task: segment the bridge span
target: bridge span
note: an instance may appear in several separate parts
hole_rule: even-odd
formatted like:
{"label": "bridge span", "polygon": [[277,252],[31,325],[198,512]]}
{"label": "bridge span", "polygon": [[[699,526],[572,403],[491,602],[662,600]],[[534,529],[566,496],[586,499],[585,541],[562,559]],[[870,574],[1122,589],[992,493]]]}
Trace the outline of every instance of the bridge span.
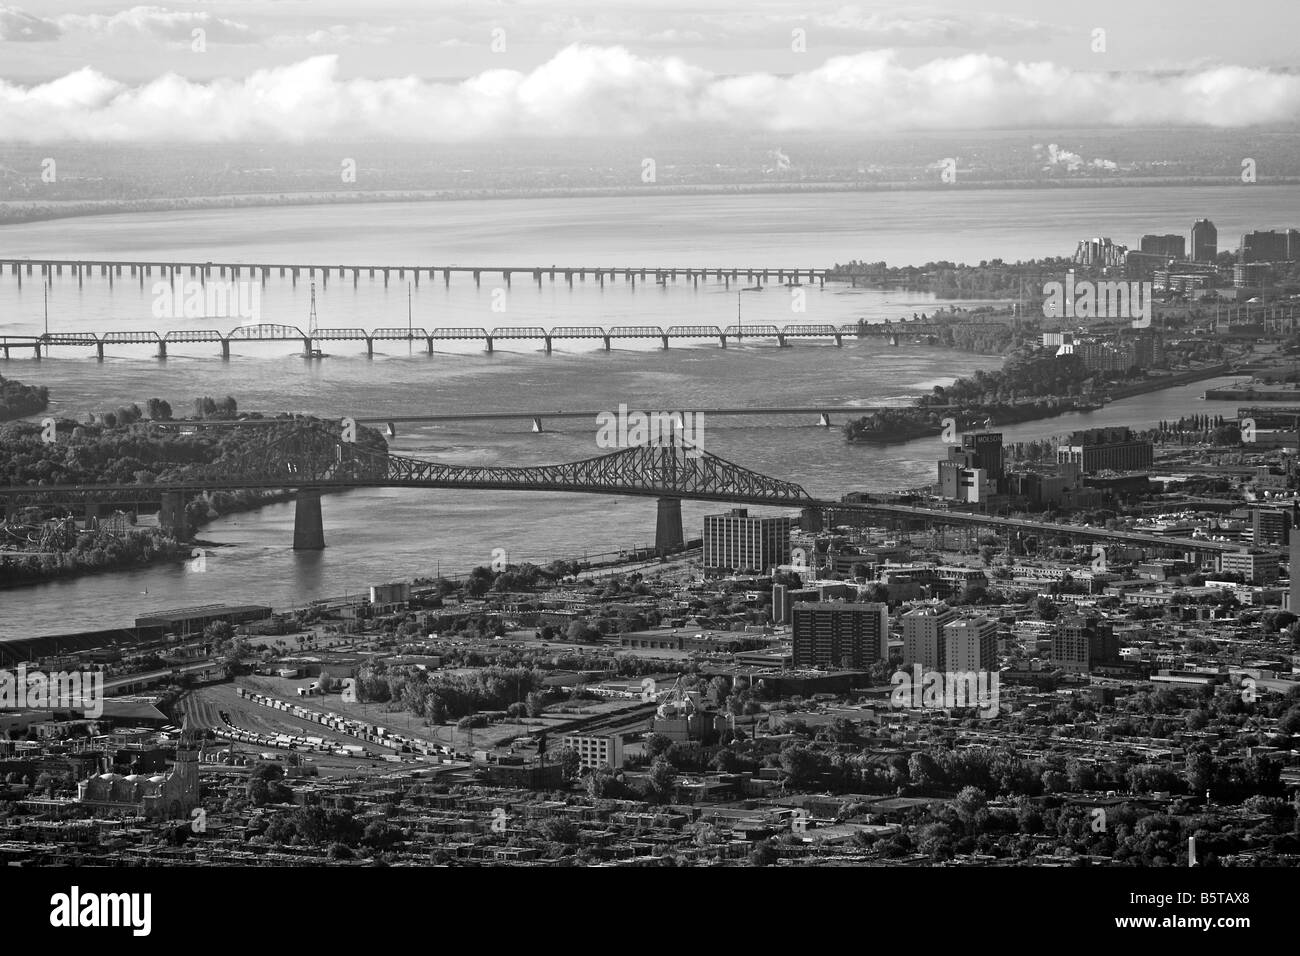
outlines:
{"label": "bridge span", "polygon": [[803,528],[820,530],[826,517],[858,513],[944,525],[974,525],[1085,540],[1116,542],[1174,551],[1211,554],[1241,550],[1232,543],[1054,523],[895,504],[814,499],[801,485],[763,475],[706,452],[674,443],[638,446],[575,462],[532,466],[459,466],[391,454],[384,448],[343,441],[339,425],[318,423],[289,435],[262,431],[236,459],[216,465],[186,466],[154,483],[0,486],[6,518],[22,505],[77,502],[95,516],[109,502],[159,502],[159,523],[181,539],[187,538],[186,497],[219,489],[296,490],[294,550],[315,550],[325,547],[320,495],[325,492],[374,487],[552,492],[648,497],[657,498],[656,548],[662,554],[680,550],[685,540],[681,520],[682,499],[800,509]]}
{"label": "bridge span", "polygon": [[[427,329],[420,327],[333,327],[304,330],[297,326],[279,323],[242,324],[225,333],[217,329],[172,329],[161,333],[155,330],[49,332],[38,335],[0,334],[0,353],[8,360],[12,350],[32,350],[36,359],[56,348],[93,348],[102,362],[106,346],[143,345],[155,347],[157,357],[166,359],[170,344],[212,343],[219,348],[223,359],[230,359],[232,343],[301,342],[304,357],[321,358],[320,344],[345,341],[362,343],[367,357],[373,357],[376,342],[424,343],[426,354],[434,354],[436,342],[481,342],[489,355],[503,341],[538,342],[549,355],[559,340],[599,340],[608,352],[621,340],[657,340],[663,349],[669,349],[671,341],[717,341],[721,348],[749,341],[775,341],[779,347],[788,347],[796,339],[831,340],[839,348],[845,338],[884,338],[893,347],[910,338],[934,341],[951,326],[926,321],[881,322],[877,323],[831,324],[744,325],[716,326],[557,327],[549,329],[537,327],[446,327]],[[998,327],[997,323],[971,322],[958,327],[973,330]]]}
{"label": "bridge span", "polygon": [[23,276],[41,276],[46,283],[66,274],[81,283],[97,274],[112,284],[116,279],[137,277],[142,286],[145,278],[156,275],[166,281],[189,276],[202,282],[246,278],[265,282],[274,274],[280,278],[289,277],[295,284],[301,276],[327,284],[331,274],[342,280],[350,277],[356,286],[364,272],[368,279],[381,278],[386,286],[392,276],[404,281],[409,275],[417,286],[422,275],[431,281],[440,275],[448,286],[453,274],[471,276],[478,287],[484,275],[498,276],[509,286],[514,276],[528,276],[541,286],[544,276],[553,282],[559,277],[572,286],[575,277],[581,282],[591,280],[599,284],[620,278],[629,283],[652,281],[662,284],[680,279],[697,284],[711,279],[729,285],[742,279],[751,283],[775,281],[799,286],[805,280],[823,285],[831,271],[826,268],[799,266],[714,266],[572,265],[346,264],[334,263],[202,261],[152,258],[139,260],[19,258],[0,258],[0,274],[6,269],[21,284]]}

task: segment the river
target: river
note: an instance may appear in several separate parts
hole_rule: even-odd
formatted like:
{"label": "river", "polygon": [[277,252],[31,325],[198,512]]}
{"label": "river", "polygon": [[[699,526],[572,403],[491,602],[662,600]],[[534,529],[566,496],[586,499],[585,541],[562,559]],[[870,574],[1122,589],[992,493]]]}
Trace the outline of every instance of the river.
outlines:
{"label": "river", "polygon": [[[1216,220],[1222,237],[1270,224],[1298,190],[1264,187],[1181,189],[1145,187],[1118,190],[635,198],[291,207],[112,216],[23,224],[0,229],[2,255],[392,264],[818,266],[854,259],[916,262],[1066,254],[1080,236],[1102,234],[1135,245],[1137,233],[1182,230],[1203,215]],[[357,417],[524,408],[649,408],[898,403],[980,368],[997,368],[1001,358],[905,344],[846,340],[842,349],[823,342],[683,345],[667,350],[630,342],[606,354],[597,343],[564,342],[548,357],[536,343],[501,343],[490,357],[468,343],[440,345],[434,356],[391,342],[369,360],[358,342],[329,343],[324,361],[305,362],[291,343],[239,344],[224,362],[213,345],[172,346],[164,362],[144,346],[111,346],[102,364],[86,348],[59,349],[38,364],[25,357],[0,364],[3,375],[51,387],[54,413],[81,418],[89,411],[162,396],[181,414],[196,395],[235,395],[243,409]],[[647,544],[653,539],[654,500],[573,495],[368,489],[324,499],[326,550],[293,553],[291,503],[218,519],[199,533],[213,544],[202,572],[171,566],[89,576],[0,591],[0,640],[129,624],[145,612],[212,603],[294,604],[439,572],[464,572],[505,548],[512,561],[573,557]],[[415,326],[672,325],[749,323],[834,322],[905,317],[937,306],[927,295],[807,286],[802,299],[775,284],[760,293],[740,293],[716,283],[646,284],[532,281],[519,275],[501,300],[498,277],[421,280],[420,289],[363,275],[357,286],[335,275],[316,289],[320,326],[406,326],[408,301]],[[707,420],[707,451],[766,474],[802,483],[815,496],[909,487],[934,480],[938,438],[881,448],[848,445],[838,429],[849,410],[828,431],[804,417]],[[455,463],[527,464],[569,461],[596,455],[595,423],[553,419],[539,435],[522,421],[404,427],[390,443],[395,452]],[[49,297],[50,331],[231,327],[237,321],[153,319],[151,285],[93,275],[80,284],[67,273],[54,279]],[[1234,415],[1237,403],[1199,401],[1207,382],[1111,403],[1104,410],[1004,428],[1007,441],[1030,440],[1102,424],[1144,425],[1196,411]],[[45,323],[41,282],[0,276],[0,331],[37,335]],[[272,276],[261,295],[262,319],[307,327],[309,286]],[[699,534],[702,516],[722,506],[687,502],[682,511],[688,537]]]}

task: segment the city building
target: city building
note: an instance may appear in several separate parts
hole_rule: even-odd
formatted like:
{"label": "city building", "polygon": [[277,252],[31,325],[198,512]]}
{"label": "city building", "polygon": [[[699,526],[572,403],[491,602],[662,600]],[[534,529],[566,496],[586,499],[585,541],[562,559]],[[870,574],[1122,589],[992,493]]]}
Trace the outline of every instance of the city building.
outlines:
{"label": "city building", "polygon": [[791,551],[790,542],[792,519],[788,517],[750,517],[746,509],[736,508],[725,514],[706,516],[704,520],[702,564],[706,568],[753,572],[763,572],[774,566],[789,564]]}
{"label": "city building", "polygon": [[1279,574],[1279,555],[1275,552],[1258,549],[1251,549],[1238,552],[1224,552],[1219,557],[1219,569],[1221,573],[1240,575],[1245,583],[1257,585],[1268,585],[1277,581]]}
{"label": "city building", "polygon": [[1193,224],[1191,234],[1192,259],[1197,262],[1213,262],[1217,257],[1217,228],[1209,219],[1198,219]]}
{"label": "city building", "polygon": [[1097,268],[1104,268],[1124,265],[1128,247],[1114,244],[1109,237],[1096,237],[1089,239],[1080,240],[1073,257],[1074,264]]}
{"label": "city building", "polygon": [[624,766],[624,734],[569,734],[562,737],[562,748],[574,749],[578,757],[581,768],[618,770]]}
{"label": "city building", "polygon": [[979,671],[994,671],[998,670],[997,647],[997,635],[998,627],[996,622],[982,617],[970,617],[951,620],[942,626],[942,636],[945,648],[943,669],[952,672]]}
{"label": "city building", "polygon": [[1058,447],[1057,464],[1077,464],[1085,475],[1101,471],[1133,471],[1150,469],[1154,455],[1152,442],[1137,440],[1128,427],[1111,427],[1076,431],[1070,435],[1067,444]]}
{"label": "city building", "polygon": [[1291,526],[1291,512],[1274,508],[1252,508],[1250,512],[1251,516],[1252,541],[1255,546],[1261,548],[1283,548],[1289,543]]}
{"label": "city building", "polygon": [[797,602],[792,609],[792,630],[794,663],[796,667],[845,668],[860,668],[888,658],[889,620],[887,605],[876,603]]}
{"label": "city building", "polygon": [[1097,618],[1080,615],[1059,618],[1052,640],[1052,660],[1056,666],[1068,672],[1087,674],[1095,666],[1120,662],[1118,640],[1114,634],[1112,625]]}
{"label": "city building", "polygon": [[945,499],[974,503],[986,502],[990,497],[999,493],[999,484],[1005,473],[1001,433],[977,432],[962,435],[962,444],[949,446],[947,459],[938,462],[938,477],[939,495]]}
{"label": "city building", "polygon": [[1238,256],[1238,264],[1294,261],[1300,257],[1300,230],[1288,229],[1284,231],[1254,231],[1242,235]]}
{"label": "city building", "polygon": [[903,665],[920,664],[924,670],[943,670],[945,666],[945,645],[942,633],[943,626],[957,617],[956,612],[945,604],[917,607],[900,616],[903,640]]}
{"label": "city building", "polygon": [[1149,234],[1142,236],[1140,242],[1140,253],[1151,254],[1177,260],[1183,260],[1186,256],[1186,241],[1184,236],[1176,234],[1170,234],[1160,235]]}
{"label": "city building", "polygon": [[771,615],[773,624],[788,624],[790,620],[790,605],[789,590],[786,585],[774,584],[772,588],[772,608]]}
{"label": "city building", "polygon": [[1233,284],[1235,288],[1255,289],[1268,285],[1272,277],[1272,266],[1267,262],[1236,262],[1233,267]]}

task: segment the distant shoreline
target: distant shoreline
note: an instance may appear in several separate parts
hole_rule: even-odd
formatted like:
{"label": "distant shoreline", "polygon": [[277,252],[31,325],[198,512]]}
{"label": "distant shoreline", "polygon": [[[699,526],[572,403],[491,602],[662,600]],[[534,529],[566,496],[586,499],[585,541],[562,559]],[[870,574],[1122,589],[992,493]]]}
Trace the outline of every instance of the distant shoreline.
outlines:
{"label": "distant shoreline", "polygon": [[[953,184],[907,181],[880,183],[756,183],[732,186],[714,185],[657,184],[638,187],[598,187],[530,189],[345,191],[289,193],[256,193],[128,200],[66,200],[50,203],[22,201],[0,201],[0,226],[83,217],[157,212],[200,211],[228,208],[465,201],[478,200],[565,199],[643,197],[648,194],[705,196],[956,191],[1117,189],[1144,187],[1206,187],[1234,185],[1240,181],[1234,176],[1217,177],[1129,178],[1044,181],[1036,180],[982,181]],[[1257,184],[1261,186],[1300,186],[1300,177],[1284,177]]]}

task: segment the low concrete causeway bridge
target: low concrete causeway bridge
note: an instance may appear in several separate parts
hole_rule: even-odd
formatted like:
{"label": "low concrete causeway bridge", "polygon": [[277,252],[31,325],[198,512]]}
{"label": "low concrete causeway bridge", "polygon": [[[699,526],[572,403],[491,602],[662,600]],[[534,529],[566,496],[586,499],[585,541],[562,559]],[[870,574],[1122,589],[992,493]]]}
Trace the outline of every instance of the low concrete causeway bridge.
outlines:
{"label": "low concrete causeway bridge", "polygon": [[[155,330],[95,332],[56,332],[37,335],[0,335],[0,352],[7,360],[12,350],[32,350],[37,359],[56,346],[93,348],[101,361],[108,345],[154,345],[158,358],[166,358],[170,344],[212,343],[220,346],[222,358],[230,358],[232,343],[301,342],[304,357],[320,357],[319,345],[326,342],[349,341],[363,343],[367,357],[373,356],[376,342],[423,342],[427,354],[433,355],[436,342],[481,341],[489,354],[500,341],[539,341],[548,355],[558,340],[594,340],[602,342],[606,352],[619,340],[658,340],[666,350],[672,340],[717,341],[722,348],[746,341],[773,341],[783,348],[796,339],[831,339],[838,348],[845,338],[883,338],[895,346],[906,337],[936,338],[946,327],[928,321],[850,324],[731,325],[723,327],[708,325],[597,327],[498,327],[490,330],[474,327],[425,329],[421,327],[355,328],[319,328],[307,332],[294,325],[263,323],[238,326],[226,333],[215,329],[175,329],[160,333]],[[993,323],[966,323],[962,328],[994,327]]]}
{"label": "low concrete causeway bridge", "polygon": [[159,522],[179,538],[189,537],[184,507],[190,497],[207,491],[239,489],[295,490],[296,494],[294,550],[317,550],[325,547],[320,495],[325,492],[371,487],[556,492],[657,498],[656,549],[662,554],[680,550],[684,543],[680,501],[695,500],[801,509],[801,526],[809,530],[821,529],[824,517],[854,513],[940,524],[971,525],[1199,553],[1239,551],[1234,543],[1189,539],[882,503],[833,501],[813,498],[801,485],[766,476],[703,451],[670,444],[638,446],[575,462],[532,466],[458,466],[391,454],[384,448],[342,441],[341,428],[317,423],[288,435],[268,430],[257,435],[235,461],[216,466],[198,466],[151,484],[107,484],[0,486],[6,517],[26,504],[83,503],[90,518],[112,503],[160,502]]}
{"label": "low concrete causeway bridge", "polygon": [[552,282],[561,277],[569,284],[589,279],[602,285],[607,280],[621,278],[630,283],[654,281],[661,284],[681,278],[694,284],[712,279],[729,287],[732,282],[766,283],[773,279],[781,283],[800,284],[805,280],[823,285],[829,274],[829,269],[800,267],[567,266],[337,264],[205,262],[164,259],[140,260],[0,258],[0,272],[6,269],[21,282],[23,276],[41,276],[46,282],[66,274],[80,283],[97,274],[111,283],[116,279],[136,277],[142,286],[145,278],[156,275],[167,281],[188,276],[202,281],[249,278],[265,281],[275,273],[296,283],[301,276],[327,284],[331,273],[343,280],[350,276],[355,286],[363,273],[369,278],[381,277],[386,286],[392,276],[403,281],[409,275],[417,286],[422,275],[431,280],[440,275],[448,286],[453,274],[470,275],[478,287],[484,275],[497,276],[509,287],[514,276],[530,276],[539,286],[547,275]]}

